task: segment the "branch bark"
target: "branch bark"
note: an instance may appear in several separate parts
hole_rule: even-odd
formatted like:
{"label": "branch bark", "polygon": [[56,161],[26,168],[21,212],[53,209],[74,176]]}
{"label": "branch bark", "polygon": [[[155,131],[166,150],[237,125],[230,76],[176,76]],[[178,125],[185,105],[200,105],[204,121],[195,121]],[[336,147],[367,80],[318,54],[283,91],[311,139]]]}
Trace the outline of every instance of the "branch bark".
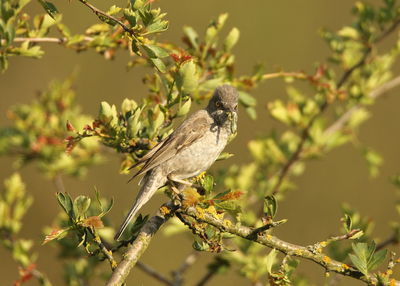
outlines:
{"label": "branch bark", "polygon": [[[309,248],[289,243],[269,234],[262,234],[255,236],[251,235],[254,231],[252,228],[241,225],[228,224],[222,220],[217,218],[206,212],[199,213],[194,206],[185,210],[177,211],[192,217],[198,221],[206,223],[215,227],[222,232],[229,233],[240,237],[266,246],[270,248],[275,249],[287,255],[298,257],[312,261],[323,267],[327,272],[331,272],[350,277],[360,280],[368,284],[372,284],[377,282],[376,278],[371,275],[366,276],[353,267],[333,259],[322,253],[311,251]],[[400,286],[400,281],[395,281],[395,286]]]}
{"label": "branch bark", "polygon": [[127,26],[121,21],[113,16],[109,15],[103,11],[94,6],[87,1],[85,0],[77,0],[86,6],[90,9],[91,9],[93,13],[97,15],[99,17],[105,18],[116,23],[123,28],[124,31],[128,33],[133,37],[135,37],[136,36],[133,31],[132,29]]}
{"label": "branch bark", "polygon": [[169,202],[161,207],[156,215],[149,219],[143,226],[135,240],[125,253],[124,252],[123,258],[114,271],[111,277],[106,284],[106,286],[119,286],[123,284],[132,268],[136,265],[138,261],[141,256],[145,251],[149,245],[152,239],[155,234],[160,228],[174,213],[179,206],[173,204],[173,202]]}

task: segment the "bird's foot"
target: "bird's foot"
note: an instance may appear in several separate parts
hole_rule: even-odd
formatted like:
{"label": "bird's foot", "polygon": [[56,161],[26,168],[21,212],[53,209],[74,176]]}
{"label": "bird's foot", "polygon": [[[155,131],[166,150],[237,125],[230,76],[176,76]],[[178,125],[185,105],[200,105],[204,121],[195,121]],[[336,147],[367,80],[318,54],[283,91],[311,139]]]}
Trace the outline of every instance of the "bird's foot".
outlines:
{"label": "bird's foot", "polygon": [[168,179],[173,182],[187,186],[189,186],[189,187],[193,185],[193,184],[194,183],[190,182],[180,179],[176,178],[172,176],[168,176]]}

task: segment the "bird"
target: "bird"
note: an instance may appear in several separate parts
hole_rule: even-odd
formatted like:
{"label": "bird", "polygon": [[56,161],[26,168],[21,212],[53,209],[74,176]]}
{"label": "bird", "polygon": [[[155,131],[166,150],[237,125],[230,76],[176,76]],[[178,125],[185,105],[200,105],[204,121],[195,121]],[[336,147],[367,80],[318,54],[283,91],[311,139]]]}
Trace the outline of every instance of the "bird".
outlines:
{"label": "bird", "polygon": [[131,180],[143,174],[145,174],[139,183],[139,192],[131,208],[116,234],[114,239],[118,241],[130,222],[144,204],[147,203],[157,190],[169,181],[173,183],[184,185],[191,184],[185,180],[196,176],[204,172],[214,163],[229,141],[232,135],[236,135],[237,128],[238,108],[239,95],[236,88],[228,84],[224,84],[216,88],[206,107],[190,115],[167,137],[150,150],[147,154],[137,161],[131,168],[142,166],[140,170],[134,174]]}

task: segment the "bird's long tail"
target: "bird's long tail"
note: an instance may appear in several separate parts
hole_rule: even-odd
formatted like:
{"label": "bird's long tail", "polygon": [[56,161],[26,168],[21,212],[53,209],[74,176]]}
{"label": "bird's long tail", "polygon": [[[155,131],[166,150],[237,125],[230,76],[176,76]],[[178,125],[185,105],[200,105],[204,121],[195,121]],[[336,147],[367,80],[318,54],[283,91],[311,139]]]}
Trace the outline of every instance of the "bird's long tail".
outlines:
{"label": "bird's long tail", "polygon": [[114,239],[118,241],[127,227],[130,222],[137,213],[145,203],[147,203],[157,190],[160,187],[165,184],[166,179],[156,172],[150,171],[145,174],[145,175],[141,181],[140,186],[141,184],[140,190],[136,198],[134,203],[124,220],[114,238]]}

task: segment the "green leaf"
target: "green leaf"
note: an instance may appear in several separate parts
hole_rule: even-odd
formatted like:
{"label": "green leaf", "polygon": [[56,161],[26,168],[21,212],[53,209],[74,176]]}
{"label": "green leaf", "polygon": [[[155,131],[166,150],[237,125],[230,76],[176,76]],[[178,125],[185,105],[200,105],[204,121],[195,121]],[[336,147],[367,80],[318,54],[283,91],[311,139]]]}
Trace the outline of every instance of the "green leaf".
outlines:
{"label": "green leaf", "polygon": [[51,18],[55,19],[55,17],[59,12],[54,4],[50,2],[42,0],[39,0],[39,2]]}
{"label": "green leaf", "polygon": [[267,259],[266,265],[266,269],[270,275],[272,272],[272,268],[276,260],[276,257],[278,253],[276,250],[277,249],[272,249],[268,255],[267,254],[266,261]]}
{"label": "green leaf", "polygon": [[112,5],[106,13],[109,15],[114,15],[118,13],[123,9],[115,5]]}
{"label": "green leaf", "polygon": [[349,254],[349,257],[355,267],[361,272],[365,275],[369,274],[368,273],[368,269],[365,261],[362,260],[358,257],[352,254]]}
{"label": "green leaf", "polygon": [[366,109],[362,108],[357,108],[352,114],[348,122],[349,127],[354,128],[359,126],[360,125],[370,117],[370,114]]}
{"label": "green leaf", "polygon": [[131,138],[134,138],[137,134],[140,129],[141,129],[142,125],[141,121],[140,120],[140,116],[143,109],[141,108],[137,108],[133,114],[128,118],[128,124],[127,128],[128,132],[128,136]]}
{"label": "green leaf", "polygon": [[229,210],[233,211],[237,209],[238,207],[238,202],[233,200],[230,200],[226,201],[222,201],[214,202],[216,206],[217,206],[225,210]]}
{"label": "green leaf", "polygon": [[99,119],[103,123],[112,125],[112,126],[116,124],[118,120],[118,116],[117,111],[115,105],[111,105],[105,101],[100,102]]}
{"label": "green leaf", "polygon": [[177,113],[177,116],[180,117],[180,116],[184,116],[190,111],[191,105],[191,98],[189,97],[187,101],[180,107]]}
{"label": "green leaf", "polygon": [[114,200],[115,199],[111,198],[110,202],[107,207],[106,209],[105,207],[104,211],[103,209],[99,216],[100,218],[108,213],[112,208],[114,204]]}
{"label": "green leaf", "polygon": [[240,103],[247,107],[252,107],[256,106],[257,102],[257,101],[254,97],[247,93],[242,91],[239,91],[239,99]]}
{"label": "green leaf", "polygon": [[350,216],[347,214],[346,213],[344,219],[344,223],[343,225],[347,233],[351,231],[352,229],[352,221],[351,216]]}
{"label": "green leaf", "polygon": [[387,254],[387,249],[384,249],[375,253],[374,254],[368,263],[368,270],[373,270],[379,266],[385,259]]}
{"label": "green leaf", "polygon": [[222,152],[218,157],[216,161],[219,161],[228,159],[234,156],[234,154],[226,152]]}
{"label": "green leaf", "polygon": [[58,201],[60,205],[68,215],[70,218],[75,219],[75,216],[73,210],[73,205],[72,200],[68,193],[57,193],[56,196]]}
{"label": "green leaf", "polygon": [[142,8],[145,3],[145,1],[141,0],[130,0],[130,2],[132,9],[136,10]]}
{"label": "green leaf", "polygon": [[202,241],[201,242],[197,241],[194,241],[192,245],[193,248],[198,251],[208,251],[209,249],[209,245],[206,243]]}
{"label": "green leaf", "polygon": [[286,106],[285,106],[281,100],[276,100],[272,102],[271,101],[268,105],[268,108],[272,117],[277,120],[286,124],[290,124],[290,120]]}
{"label": "green leaf", "polygon": [[130,112],[133,112],[137,107],[138,106],[136,102],[132,99],[125,98],[122,103],[121,105],[121,109],[124,115]]}
{"label": "green leaf", "polygon": [[164,20],[162,20],[153,23],[146,27],[146,32],[145,34],[157,33],[165,31],[168,29],[168,21]]}
{"label": "green leaf", "polygon": [[142,54],[139,47],[141,46],[141,43],[135,39],[132,39],[131,44],[131,48],[133,52],[139,56],[142,56]]}
{"label": "green leaf", "polygon": [[202,186],[206,192],[206,195],[210,194],[212,192],[214,185],[214,180],[212,176],[211,175],[207,175],[203,178],[202,182]]}
{"label": "green leaf", "polygon": [[235,46],[239,39],[240,33],[240,32],[235,26],[229,33],[224,42],[224,49],[227,53],[228,52]]}
{"label": "green leaf", "polygon": [[167,71],[166,68],[166,67],[162,60],[157,58],[150,58],[150,60],[157,69],[159,71],[162,73],[165,73]]}
{"label": "green leaf", "polygon": [[352,27],[346,26],[344,27],[338,31],[338,35],[343,37],[352,39],[356,40],[359,39],[359,32],[354,28]]}
{"label": "green leaf", "polygon": [[269,196],[265,197],[264,202],[264,212],[266,216],[271,216],[272,218],[275,217],[276,214],[278,209],[278,205],[276,199],[272,194],[271,196]]}
{"label": "green leaf", "polygon": [[196,50],[200,49],[199,48],[199,43],[198,45],[199,40],[198,39],[199,37],[197,33],[192,27],[188,26],[184,26],[183,29],[183,31],[188,40],[190,45]]}
{"label": "green leaf", "polygon": [[74,212],[77,217],[77,218],[81,218],[85,216],[85,214],[89,207],[91,202],[91,200],[90,198],[86,196],[81,195],[77,197],[76,197],[73,204],[73,208]]}
{"label": "green leaf", "polygon": [[368,166],[369,173],[371,177],[376,177],[379,173],[379,169],[380,167],[383,163],[383,159],[379,153],[370,148],[364,148],[363,151],[364,158],[366,159]]}
{"label": "green leaf", "polygon": [[256,120],[257,118],[257,113],[255,109],[256,108],[250,107],[248,107],[244,110],[246,110],[246,112],[248,115],[252,120]]}
{"label": "green leaf", "polygon": [[164,58],[169,56],[169,53],[163,48],[155,45],[151,45],[145,44],[143,47],[147,53],[150,58]]}
{"label": "green leaf", "polygon": [[356,268],[365,275],[368,275],[368,272],[374,269],[381,263],[382,263],[386,256],[387,252],[386,250],[382,250],[375,253],[376,246],[374,242],[369,243],[371,244],[363,243],[353,243],[352,246],[354,254],[348,254],[351,260]]}
{"label": "green leaf", "polygon": [[124,16],[125,18],[129,23],[131,27],[132,28],[136,26],[137,22],[136,14],[131,10],[129,9],[124,9]]}
{"label": "green leaf", "polygon": [[196,64],[192,61],[188,61],[184,63],[183,63],[180,69],[179,68],[179,72],[177,80],[177,85],[180,91],[185,93],[188,94],[192,93],[197,87],[198,83],[198,77],[196,69]]}

